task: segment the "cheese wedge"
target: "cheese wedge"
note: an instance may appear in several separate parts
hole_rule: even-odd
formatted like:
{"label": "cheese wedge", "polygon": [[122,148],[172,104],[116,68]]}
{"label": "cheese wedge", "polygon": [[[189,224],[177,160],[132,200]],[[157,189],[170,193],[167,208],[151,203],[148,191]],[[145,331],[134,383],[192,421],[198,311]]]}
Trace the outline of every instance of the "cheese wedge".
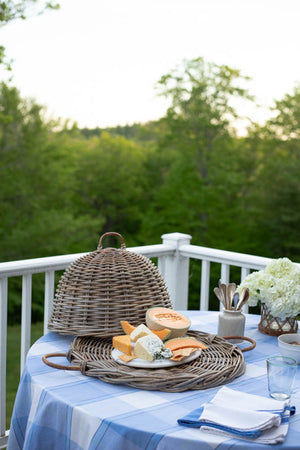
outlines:
{"label": "cheese wedge", "polygon": [[126,354],[127,355],[131,355],[131,340],[129,335],[123,335],[119,336],[113,336],[113,347]]}
{"label": "cheese wedge", "polygon": [[170,349],[168,353],[166,353],[166,349],[163,348],[163,342],[156,336],[152,334],[149,334],[138,339],[135,345],[134,350],[134,355],[138,358],[143,359],[149,361],[153,361],[154,359],[169,358],[172,356]]}
{"label": "cheese wedge", "polygon": [[133,342],[136,342],[139,338],[152,334],[153,336],[153,334],[149,328],[143,324],[141,324],[138,326],[131,332],[130,337]]}

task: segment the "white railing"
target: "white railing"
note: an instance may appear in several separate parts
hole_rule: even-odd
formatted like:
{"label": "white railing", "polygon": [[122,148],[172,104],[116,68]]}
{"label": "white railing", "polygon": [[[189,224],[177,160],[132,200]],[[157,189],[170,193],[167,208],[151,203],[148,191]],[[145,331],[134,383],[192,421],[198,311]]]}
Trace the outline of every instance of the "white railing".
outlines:
{"label": "white railing", "polygon": [[[201,261],[201,279],[199,283],[199,310],[209,310],[209,297],[210,263],[220,263],[220,277],[223,282],[228,283],[230,279],[230,267],[235,266],[241,269],[241,281],[252,269],[261,270],[271,260],[266,258],[220,250],[191,245],[191,236],[179,233],[171,233],[162,236],[162,244],[128,248],[128,250],[152,258],[158,258],[158,267],[164,277],[174,309],[181,310],[188,310],[189,262],[191,258]],[[67,268],[75,259],[87,253],[76,254],[2,263],[0,263],[0,448],[4,448],[6,444],[9,430],[6,430],[6,363],[7,327],[8,279],[11,277],[22,276],[22,302],[21,325],[21,355],[20,368],[22,372],[30,345],[31,331],[31,315],[32,275],[38,273],[45,273],[44,304],[44,333],[46,333],[55,290],[55,272]]]}

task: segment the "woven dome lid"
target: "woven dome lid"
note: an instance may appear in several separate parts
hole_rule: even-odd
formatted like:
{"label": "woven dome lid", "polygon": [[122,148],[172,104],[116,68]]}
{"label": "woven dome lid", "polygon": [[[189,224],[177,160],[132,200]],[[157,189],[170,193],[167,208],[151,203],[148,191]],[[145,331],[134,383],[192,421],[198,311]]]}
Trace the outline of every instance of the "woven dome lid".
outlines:
{"label": "woven dome lid", "polygon": [[[104,234],[100,239],[97,250],[75,260],[66,270],[59,282],[53,304],[52,312],[48,327],[51,331],[56,331],[62,334],[89,335],[103,337],[109,337],[119,334],[124,334],[120,325],[120,320],[127,320],[134,325],[144,323],[147,309],[154,306],[158,306],[172,308],[171,303],[165,283],[159,271],[149,258],[126,250],[125,244],[122,236],[118,233],[110,232]],[[117,236],[121,241],[121,248],[102,248],[103,238],[109,235]]]}

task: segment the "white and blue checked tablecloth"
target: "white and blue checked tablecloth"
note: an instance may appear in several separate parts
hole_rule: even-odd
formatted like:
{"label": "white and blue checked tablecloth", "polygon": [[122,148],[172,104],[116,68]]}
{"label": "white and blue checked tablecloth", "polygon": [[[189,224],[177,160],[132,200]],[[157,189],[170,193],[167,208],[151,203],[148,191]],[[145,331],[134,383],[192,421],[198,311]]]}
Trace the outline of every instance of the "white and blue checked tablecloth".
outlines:
{"label": "white and blue checked tablecloth", "polygon": [[[56,333],[49,333],[37,341],[30,349],[20,383],[15,403],[8,442],[8,450],[22,449],[35,450],[79,450],[83,449],[120,450],[158,450],[255,449],[279,448],[300,450],[300,375],[298,367],[291,404],[296,406],[296,414],[290,418],[289,430],[284,444],[271,446],[254,444],[239,440],[202,432],[198,429],[184,427],[177,424],[177,419],[183,417],[214,397],[219,388],[172,393],[140,390],[122,385],[107,384],[98,379],[85,376],[79,372],[54,369],[42,363],[42,355],[54,352],[67,352],[74,337],[62,336]],[[244,353],[246,364],[246,373],[228,384],[229,388],[268,397],[266,367],[266,356],[279,354],[276,337],[266,336],[258,331],[259,316],[247,314],[245,335],[254,339],[257,344],[255,349]],[[208,312],[190,311],[184,313],[191,318],[193,329],[211,333],[217,333],[218,312]],[[55,358],[53,362],[67,364],[65,358]]]}

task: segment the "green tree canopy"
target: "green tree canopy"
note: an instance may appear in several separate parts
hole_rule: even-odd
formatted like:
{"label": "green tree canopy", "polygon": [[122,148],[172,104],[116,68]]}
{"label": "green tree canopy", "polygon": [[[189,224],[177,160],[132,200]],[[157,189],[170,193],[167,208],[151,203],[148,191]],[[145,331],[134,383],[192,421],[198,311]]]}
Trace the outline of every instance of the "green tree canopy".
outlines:
{"label": "green tree canopy", "polygon": [[300,87],[298,83],[292,93],[284,95],[282,99],[276,101],[274,111],[275,115],[262,126],[258,126],[250,132],[247,140],[255,161],[255,169],[252,174],[253,184],[248,193],[248,204],[252,210],[248,220],[252,223],[252,228],[255,232],[251,239],[262,247],[266,255],[272,257],[287,256],[293,259],[298,260],[300,253],[300,186],[299,182],[300,162]]}
{"label": "green tree canopy", "polygon": [[[19,19],[25,20],[27,18],[39,14],[43,13],[46,9],[59,9],[59,5],[56,1],[33,0],[21,0],[23,1],[8,0],[2,1],[0,0],[0,27],[4,26],[14,20]],[[4,65],[8,70],[11,70],[11,63],[8,59],[3,45],[0,45],[0,64]]]}
{"label": "green tree canopy", "polygon": [[273,108],[275,113],[275,117],[267,122],[266,126],[278,137],[285,140],[292,139],[300,139],[300,82],[294,88],[292,93],[286,95],[280,100],[275,101],[275,107]]}
{"label": "green tree canopy", "polygon": [[[213,236],[212,229],[212,218],[216,219],[228,208],[232,209],[232,204],[240,186],[238,178],[242,179],[243,173],[237,170],[238,160],[234,147],[231,129],[232,120],[238,116],[234,106],[236,99],[247,102],[251,98],[245,86],[248,78],[241,75],[239,71],[226,66],[207,63],[202,57],[189,61],[184,61],[182,65],[161,78],[158,83],[158,93],[169,99],[170,105],[164,120],[166,132],[162,137],[159,144],[160,159],[164,168],[161,172],[160,187],[156,192],[149,215],[151,216],[151,223],[157,225],[157,232],[163,231],[167,226],[191,233],[203,242],[209,235]],[[237,169],[236,177],[231,176],[232,171]],[[145,223],[149,222],[150,218],[146,216]]]}

